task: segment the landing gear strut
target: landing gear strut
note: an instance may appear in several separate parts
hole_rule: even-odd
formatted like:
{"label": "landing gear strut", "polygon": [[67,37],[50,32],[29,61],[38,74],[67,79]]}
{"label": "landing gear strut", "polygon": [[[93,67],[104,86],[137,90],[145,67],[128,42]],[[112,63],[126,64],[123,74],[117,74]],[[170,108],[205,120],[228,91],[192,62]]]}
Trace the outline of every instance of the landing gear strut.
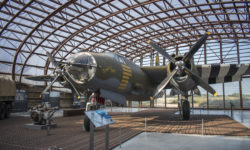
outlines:
{"label": "landing gear strut", "polygon": [[189,120],[190,118],[190,104],[188,100],[187,99],[183,99],[185,100],[182,100],[182,116],[183,120]]}
{"label": "landing gear strut", "polygon": [[180,114],[183,120],[189,120],[190,118],[190,104],[187,97],[184,98],[186,99],[179,99],[179,96],[178,99],[179,102],[178,105],[179,106]]}

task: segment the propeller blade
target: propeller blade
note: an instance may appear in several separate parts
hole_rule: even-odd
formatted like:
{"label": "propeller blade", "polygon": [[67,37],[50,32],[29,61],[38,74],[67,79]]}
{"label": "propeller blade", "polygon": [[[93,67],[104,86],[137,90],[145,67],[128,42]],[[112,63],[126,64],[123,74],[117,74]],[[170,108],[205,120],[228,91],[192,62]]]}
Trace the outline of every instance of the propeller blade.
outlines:
{"label": "propeller blade", "polygon": [[57,75],[51,83],[45,88],[41,94],[42,95],[49,90],[56,80],[58,79],[59,75]]}
{"label": "propeller blade", "polygon": [[196,87],[196,89],[195,87],[193,91],[194,93],[195,94],[199,96],[201,96],[200,90]]}
{"label": "propeller blade", "polygon": [[[64,79],[68,82],[75,92],[78,98],[79,100],[80,98],[80,94],[76,88],[73,84],[64,73],[63,75]],[[63,72],[66,73],[68,76],[68,73],[67,72]]]}
{"label": "propeller blade", "polygon": [[206,32],[195,44],[195,46],[194,44],[190,50],[187,55],[184,56],[182,60],[185,62],[187,62],[190,58],[194,57],[193,56],[205,42],[207,39],[208,35],[210,35],[210,32]]}
{"label": "propeller blade", "polygon": [[55,60],[51,54],[51,52],[50,54],[47,50],[46,52],[46,56],[47,55],[50,61],[53,65],[53,66],[57,67],[58,65],[58,64]]}
{"label": "propeller blade", "polygon": [[189,76],[199,85],[204,89],[207,90],[207,91],[215,96],[217,96],[217,92],[207,83],[201,78],[186,67],[184,67],[184,72]]}
{"label": "propeller blade", "polygon": [[155,50],[157,51],[168,59],[170,62],[175,63],[175,60],[162,48],[156,44],[150,41],[148,41],[148,45],[149,43],[154,49]]}
{"label": "propeller blade", "polygon": [[157,97],[158,95],[163,89],[171,80],[173,77],[177,72],[176,68],[175,70],[170,73],[157,87],[153,96],[154,97],[150,97],[151,100]]}

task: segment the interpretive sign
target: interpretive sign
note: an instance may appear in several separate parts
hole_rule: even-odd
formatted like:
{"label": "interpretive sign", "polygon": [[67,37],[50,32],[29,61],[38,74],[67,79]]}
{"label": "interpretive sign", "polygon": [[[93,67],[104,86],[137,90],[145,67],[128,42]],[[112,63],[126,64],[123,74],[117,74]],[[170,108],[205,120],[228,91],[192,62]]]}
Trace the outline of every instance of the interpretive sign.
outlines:
{"label": "interpretive sign", "polygon": [[93,111],[86,111],[85,113],[94,125],[96,127],[100,127],[108,125],[114,123],[114,121],[111,117],[106,111],[102,110],[97,110]]}

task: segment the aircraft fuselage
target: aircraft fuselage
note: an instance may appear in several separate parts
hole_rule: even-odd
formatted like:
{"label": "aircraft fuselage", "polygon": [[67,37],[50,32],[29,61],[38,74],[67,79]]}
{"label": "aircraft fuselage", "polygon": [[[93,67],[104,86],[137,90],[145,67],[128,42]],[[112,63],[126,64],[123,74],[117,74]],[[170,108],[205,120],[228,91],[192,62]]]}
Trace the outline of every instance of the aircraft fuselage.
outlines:
{"label": "aircraft fuselage", "polygon": [[[68,61],[73,61],[70,63],[82,63],[82,66],[77,66],[73,72],[71,66],[67,69],[73,80],[76,84],[77,89],[82,92],[87,89],[93,92],[97,91],[101,89],[120,94],[125,96],[129,100],[148,100],[154,91],[155,86],[147,75],[140,67],[123,57],[113,53],[91,53],[84,52],[73,55]],[[88,69],[88,75],[85,74]],[[83,77],[82,81],[80,76],[84,76]]]}

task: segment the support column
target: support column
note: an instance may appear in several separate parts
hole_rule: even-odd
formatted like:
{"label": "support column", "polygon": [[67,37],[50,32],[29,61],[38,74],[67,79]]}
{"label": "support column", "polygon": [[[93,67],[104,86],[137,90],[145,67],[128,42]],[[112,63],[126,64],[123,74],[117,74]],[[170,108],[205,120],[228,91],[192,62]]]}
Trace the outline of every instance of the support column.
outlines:
{"label": "support column", "polygon": [[222,83],[223,93],[223,108],[225,109],[226,108],[225,103],[225,91],[224,82]]}
{"label": "support column", "polygon": [[207,109],[209,109],[209,97],[208,92],[206,92],[207,98]]}
{"label": "support column", "polygon": [[242,81],[241,83],[242,79],[242,77],[239,82],[239,88],[240,102],[240,109],[243,109],[243,103],[242,90]]}
{"label": "support column", "polygon": [[[164,90],[164,105],[166,109],[167,107],[167,103],[166,90]],[[166,65],[165,56],[163,56],[163,66],[165,66]]]}
{"label": "support column", "polygon": [[[154,52],[152,50],[150,57],[150,66],[153,66],[154,62]],[[150,107],[153,108],[154,106],[154,100],[150,100]]]}
{"label": "support column", "polygon": [[[240,102],[240,109],[243,109],[243,104],[242,91],[242,81],[241,83],[242,79],[242,77],[239,82],[239,88]],[[239,45],[238,41],[239,43],[238,39],[236,43],[237,50],[237,54],[238,64],[240,64],[240,56],[239,49]]]}
{"label": "support column", "polygon": [[138,107],[141,108],[142,108],[142,101],[139,101]]}
{"label": "support column", "polygon": [[[207,64],[207,56],[206,47],[207,43],[205,41],[204,46],[204,64]],[[209,105],[208,92],[206,90],[207,102],[207,109],[209,109]]]}
{"label": "support column", "polygon": [[132,101],[128,101],[128,107],[130,107],[131,109],[132,105]]}
{"label": "support column", "polygon": [[167,96],[166,98],[167,94],[166,96],[166,89],[164,92],[164,96],[165,108],[167,108]]}
{"label": "support column", "polygon": [[194,99],[193,94],[193,90],[191,90],[191,94],[192,104],[192,110],[194,107]]}
{"label": "support column", "polygon": [[[141,55],[140,58],[140,67],[144,66],[143,65],[143,55]],[[139,108],[142,108],[142,101],[139,101]]]}
{"label": "support column", "polygon": [[[226,105],[225,107],[225,90],[224,81],[222,84],[223,98],[223,107],[225,110]],[[222,41],[220,41],[220,64],[223,64],[223,58],[222,45]]]}

